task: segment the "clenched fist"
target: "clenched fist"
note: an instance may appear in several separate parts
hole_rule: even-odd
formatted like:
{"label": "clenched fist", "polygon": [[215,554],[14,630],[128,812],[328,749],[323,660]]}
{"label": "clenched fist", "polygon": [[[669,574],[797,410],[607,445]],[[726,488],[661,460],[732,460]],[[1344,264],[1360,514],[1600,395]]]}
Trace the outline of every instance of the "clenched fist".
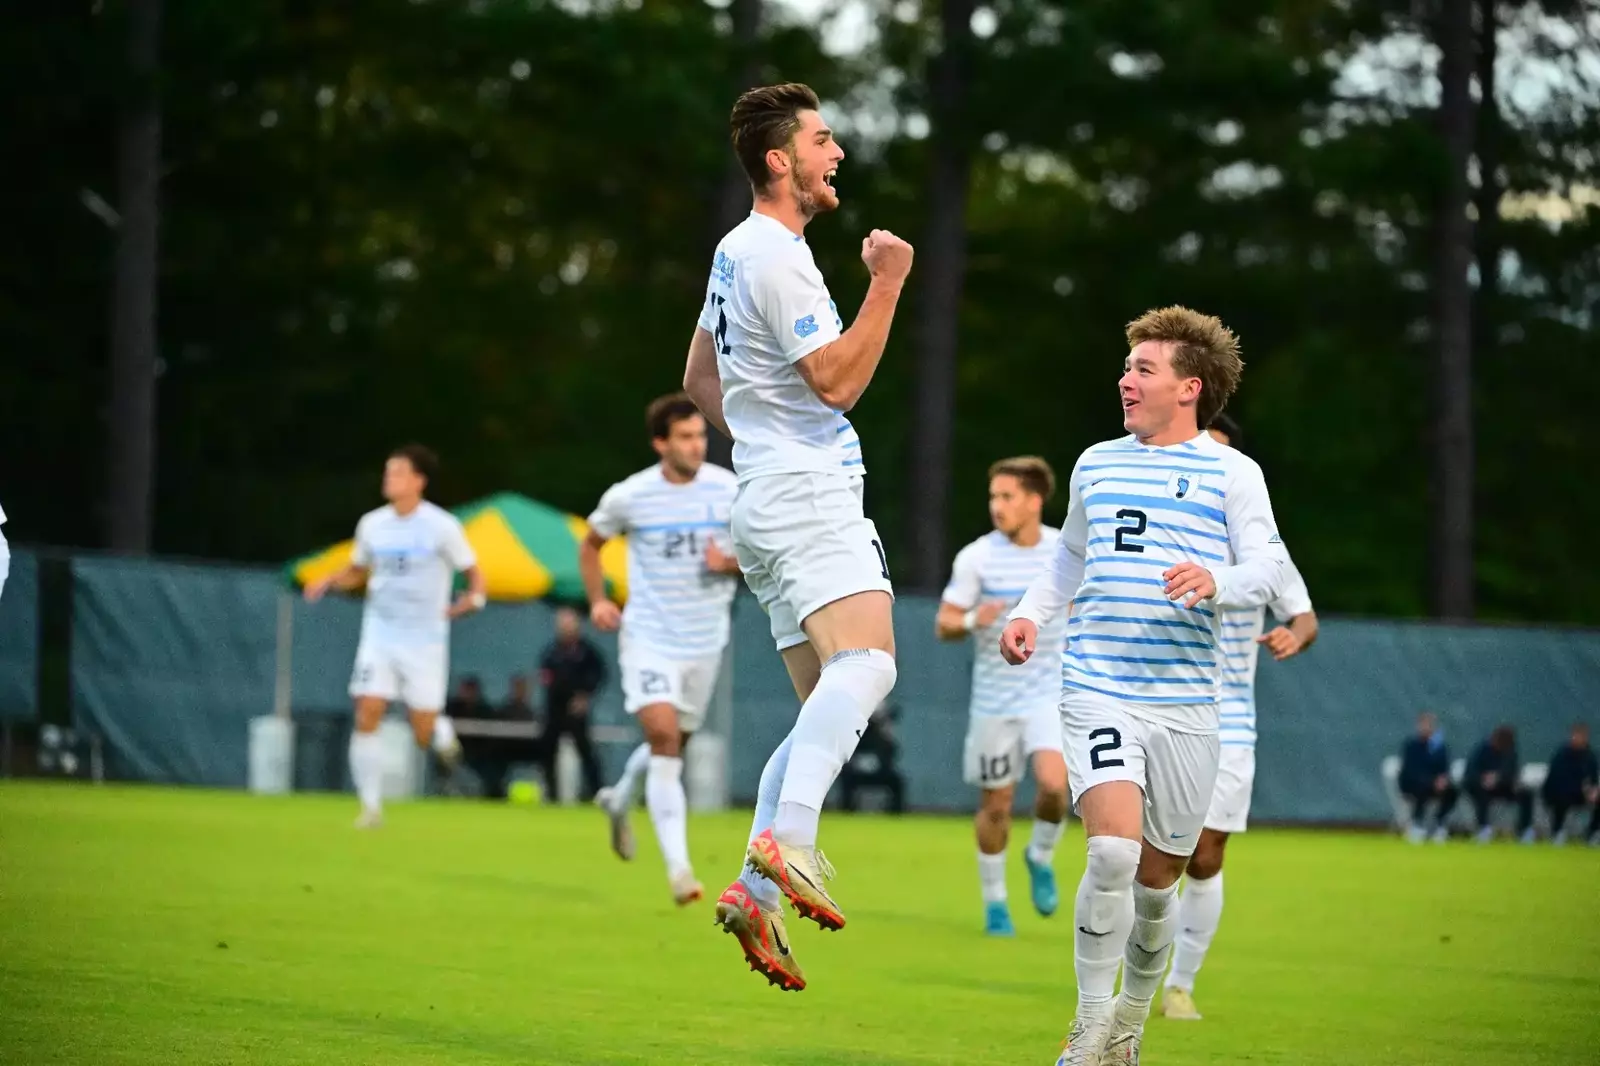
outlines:
{"label": "clenched fist", "polygon": [[897,282],[904,281],[911,269],[914,251],[911,245],[887,230],[874,229],[863,241],[861,257],[872,277]]}

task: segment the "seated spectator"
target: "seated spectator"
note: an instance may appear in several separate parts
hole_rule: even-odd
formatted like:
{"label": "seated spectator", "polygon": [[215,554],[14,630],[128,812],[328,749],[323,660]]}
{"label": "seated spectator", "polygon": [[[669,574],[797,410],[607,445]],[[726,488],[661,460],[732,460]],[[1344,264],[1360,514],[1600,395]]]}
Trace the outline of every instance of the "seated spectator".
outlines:
{"label": "seated spectator", "polygon": [[885,791],[888,809],[897,815],[904,812],[904,777],[894,766],[898,748],[893,736],[891,723],[898,715],[898,709],[884,704],[869,720],[858,742],[855,752],[840,774],[841,802],[846,810],[855,811],[859,809],[859,791],[864,788],[880,788]]}
{"label": "seated spectator", "polygon": [[532,721],[536,718],[531,699],[529,682],[526,675],[518,673],[510,677],[510,694],[499,710],[499,716],[505,720],[516,721]]}
{"label": "seated spectator", "polygon": [[1565,826],[1568,814],[1573,808],[1591,807],[1586,833],[1590,845],[1600,847],[1600,772],[1595,753],[1590,746],[1588,726],[1580,722],[1573,726],[1567,743],[1558,749],[1551,758],[1542,792],[1543,799],[1550,813],[1553,844],[1562,844],[1566,841]]}
{"label": "seated spectator", "polygon": [[1427,838],[1426,819],[1428,804],[1436,804],[1434,840],[1442,842],[1448,838],[1447,819],[1459,796],[1450,778],[1450,759],[1435,714],[1425,712],[1419,716],[1416,734],[1404,742],[1401,755],[1402,763],[1398,782],[1401,794],[1411,803],[1412,823],[1407,832],[1408,839],[1417,844]]}
{"label": "seated spectator", "polygon": [[476,675],[468,675],[459,680],[456,692],[446,701],[446,714],[453,718],[466,718],[470,719],[489,718],[494,716],[492,708],[484,694],[481,681]]}
{"label": "seated spectator", "polygon": [[1466,765],[1463,786],[1473,805],[1478,831],[1477,840],[1486,843],[1492,839],[1491,805],[1493,800],[1506,800],[1516,803],[1518,813],[1516,835],[1526,843],[1532,840],[1533,797],[1531,791],[1520,784],[1520,768],[1515,745],[1514,730],[1508,725],[1501,725],[1492,732],[1489,738],[1475,748]]}

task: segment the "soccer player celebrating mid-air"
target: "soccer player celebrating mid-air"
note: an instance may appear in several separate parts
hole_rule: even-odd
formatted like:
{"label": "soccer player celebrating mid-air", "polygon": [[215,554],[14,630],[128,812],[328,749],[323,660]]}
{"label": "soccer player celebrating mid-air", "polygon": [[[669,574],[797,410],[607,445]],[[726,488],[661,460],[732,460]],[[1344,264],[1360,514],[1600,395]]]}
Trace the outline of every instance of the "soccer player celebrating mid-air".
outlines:
{"label": "soccer player celebrating mid-air", "polygon": [[787,84],[749,90],[736,101],[731,116],[733,148],[754,190],[754,210],[719,243],[685,371],[684,386],[709,421],[733,439],[738,491],[730,519],[735,554],[748,585],[770,617],[771,632],[802,704],[796,724],[762,771],[745,872],[718,899],[717,922],[738,938],[750,967],[784,990],[805,987],[781,919],[780,896],[824,929],[841,929],[846,918],[823,884],[834,873],[817,848],[820,807],[872,715],[896,683],[891,582],[879,534],[864,513],[862,443],[845,413],[856,405],[879,363],[913,255],[910,245],[887,231],[873,230],[862,242],[861,256],[871,279],[853,324],[845,330],[803,235],[808,221],[839,206],[832,182],[844,154],[818,112],[818,97],[805,85]]}
{"label": "soccer player celebrating mid-air", "polygon": [[[1224,608],[1256,608],[1278,599],[1288,582],[1287,561],[1258,465],[1199,430],[1221,412],[1243,374],[1236,337],[1216,319],[1178,306],[1148,312],[1126,328],[1129,349],[1119,387],[1128,436],[1092,446],[1078,459],[1069,481],[1069,509],[1052,563],[1026,592],[1001,636],[1002,652],[1010,663],[1023,663],[1036,652],[1040,626],[1069,611],[1060,708],[1070,786],[1087,835],[1087,863],[1075,904],[1075,963],[1079,1006],[1057,1066],[1137,1063],[1144,1025],[1176,932],[1177,886],[1204,823],[1218,770]],[[1119,963],[1124,971],[1120,996],[1115,994]]]}
{"label": "soccer player celebrating mid-air", "polygon": [[1054,494],[1055,476],[1048,463],[1036,457],[1019,457],[997,461],[989,470],[989,510],[995,529],[959,551],[934,624],[938,639],[952,641],[975,637],[969,725],[963,759],[965,780],[982,791],[975,822],[986,933],[1003,937],[1015,934],[1007,900],[1005,862],[1015,787],[1030,762],[1037,786],[1032,838],[1024,853],[1034,906],[1041,915],[1050,916],[1059,906],[1052,862],[1067,809],[1067,778],[1057,706],[1060,694],[1058,657],[1065,631],[1064,617],[1043,628],[1038,642],[1050,651],[1017,669],[1008,666],[996,647],[1002,615],[1019,600],[1026,587],[1047,567],[1060,531],[1042,524],[1042,506]]}
{"label": "soccer player celebrating mid-air", "polygon": [[[1255,676],[1258,655],[1262,645],[1280,662],[1308,648],[1317,638],[1318,624],[1306,587],[1292,560],[1288,560],[1289,579],[1284,593],[1269,606],[1272,614],[1284,622],[1270,631],[1265,631],[1266,606],[1223,612],[1221,645],[1225,656],[1220,704],[1220,761],[1213,794],[1195,852],[1187,864],[1178,910],[1178,934],[1160,1008],[1165,1017],[1182,1020],[1201,1019],[1193,998],[1194,983],[1220,922],[1223,900],[1222,868],[1228,836],[1246,831],[1254,778],[1256,731]],[[1224,413],[1210,423],[1207,432],[1220,444],[1241,448],[1241,429]]]}
{"label": "soccer player celebrating mid-air", "polygon": [[[637,779],[644,776],[646,801],[675,901],[682,905],[702,898],[703,889],[692,873],[686,836],[687,802],[683,781],[683,744],[704,719],[730,632],[730,608],[739,571],[731,552],[727,521],[735,490],[734,473],[706,461],[706,425],[690,397],[678,392],[650,403],[645,419],[659,462],[608,488],[589,520],[590,532],[580,548],[580,567],[590,605],[591,620],[602,632],[621,629],[618,654],[626,712],[636,715],[646,740],[634,750],[617,785],[598,791],[595,802],[610,816],[612,847],[623,860],[633,857],[633,837],[627,818]],[[606,596],[599,551],[610,538],[627,534],[628,603],[622,610]]]}
{"label": "soccer player celebrating mid-air", "polygon": [[[385,465],[382,494],[389,503],[364,515],[357,524],[351,562],[336,574],[306,587],[305,600],[316,603],[330,587],[343,588],[367,579],[361,634],[349,691],[355,702],[355,726],[349,749],[351,772],[361,806],[357,827],[374,828],[382,823],[383,750],[377,731],[391,701],[406,704],[416,742],[424,750],[430,745],[450,767],[459,761],[460,748],[449,719],[441,713],[447,694],[450,621],[485,606],[484,581],[460,521],[422,497],[438,463],[431,450],[414,444],[392,452]],[[452,603],[450,594],[457,571],[464,571],[469,588]]]}

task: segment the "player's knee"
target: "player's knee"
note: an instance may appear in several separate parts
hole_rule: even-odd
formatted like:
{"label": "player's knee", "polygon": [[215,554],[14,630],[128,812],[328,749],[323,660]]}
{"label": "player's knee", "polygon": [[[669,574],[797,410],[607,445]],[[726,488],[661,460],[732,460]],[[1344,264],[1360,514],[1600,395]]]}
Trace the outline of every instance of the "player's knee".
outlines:
{"label": "player's knee", "polygon": [[1204,880],[1215,877],[1222,870],[1225,853],[1226,836],[1207,830],[1201,834],[1196,850],[1187,863],[1186,872],[1189,877]]}
{"label": "player's knee", "polygon": [[1008,786],[1003,788],[983,790],[980,797],[979,814],[985,821],[997,826],[1006,826],[1010,822],[1015,788]]}
{"label": "player's knee", "polygon": [[1139,842],[1120,837],[1096,836],[1088,840],[1088,859],[1085,876],[1095,892],[1118,892],[1130,888],[1138,871],[1141,851]]}
{"label": "player's knee", "polygon": [[875,711],[880,703],[889,696],[897,680],[897,667],[893,656],[884,650],[872,648],[853,648],[837,652],[822,666],[823,681],[837,679],[846,684],[860,697],[869,715]]}

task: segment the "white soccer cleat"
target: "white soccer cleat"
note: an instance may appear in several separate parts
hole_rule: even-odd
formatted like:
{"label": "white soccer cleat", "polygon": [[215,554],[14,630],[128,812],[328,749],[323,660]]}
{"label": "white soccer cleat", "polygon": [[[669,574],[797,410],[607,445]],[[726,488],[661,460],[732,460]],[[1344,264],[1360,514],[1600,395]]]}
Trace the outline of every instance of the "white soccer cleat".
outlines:
{"label": "white soccer cleat", "polygon": [[1448,830],[1445,826],[1441,825],[1436,827],[1432,835],[1432,841],[1437,844],[1447,843],[1449,839],[1449,834]]}
{"label": "white soccer cleat", "polygon": [[1138,1066],[1142,1039],[1142,1027],[1119,1026],[1111,1032],[1099,1060],[1099,1066]]}
{"label": "white soccer cleat", "polygon": [[608,817],[610,824],[610,841],[613,852],[622,860],[630,861],[634,858],[636,850],[635,841],[631,828],[626,807],[619,804],[619,797],[616,789],[612,787],[603,787],[595,793],[594,802]]}
{"label": "white soccer cleat", "polygon": [[673,896],[675,903],[681,907],[700,900],[704,895],[704,890],[702,885],[688,869],[671,878],[670,882]]}
{"label": "white soccer cleat", "polygon": [[364,808],[353,824],[355,828],[365,830],[381,828],[383,824],[383,818],[381,812]]}
{"label": "white soccer cleat", "polygon": [[1106,1044],[1110,1029],[1110,1018],[1085,1019],[1080,1016],[1074,1019],[1055,1066],[1103,1066],[1102,1049]]}
{"label": "white soccer cleat", "polygon": [[1160,1009],[1162,1016],[1174,1020],[1195,1021],[1203,1019],[1189,990],[1176,987],[1166,987],[1163,993]]}
{"label": "white soccer cleat", "polygon": [[1423,843],[1427,837],[1426,831],[1422,826],[1412,825],[1406,830],[1406,838],[1409,843],[1416,844]]}

